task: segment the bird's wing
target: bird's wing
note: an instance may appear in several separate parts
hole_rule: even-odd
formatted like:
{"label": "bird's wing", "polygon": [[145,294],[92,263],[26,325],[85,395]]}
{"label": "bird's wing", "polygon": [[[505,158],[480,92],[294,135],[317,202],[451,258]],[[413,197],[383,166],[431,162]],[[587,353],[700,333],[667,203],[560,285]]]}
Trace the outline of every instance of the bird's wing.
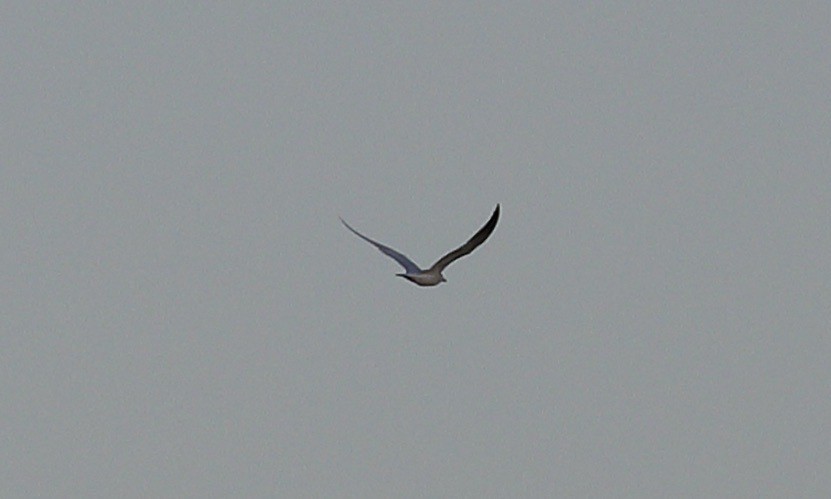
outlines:
{"label": "bird's wing", "polygon": [[405,270],[407,274],[415,274],[423,271],[412,261],[409,258],[393,249],[375,241],[361,234],[350,226],[341,218],[340,219],[344,226],[356,235],[377,248],[383,253],[398,262]]}
{"label": "bird's wing", "polygon": [[469,254],[477,247],[483,243],[491,234],[495,228],[499,217],[500,207],[498,204],[489,221],[463,245],[447,254],[438,260],[427,272],[435,270],[441,272],[450,264],[456,260]]}

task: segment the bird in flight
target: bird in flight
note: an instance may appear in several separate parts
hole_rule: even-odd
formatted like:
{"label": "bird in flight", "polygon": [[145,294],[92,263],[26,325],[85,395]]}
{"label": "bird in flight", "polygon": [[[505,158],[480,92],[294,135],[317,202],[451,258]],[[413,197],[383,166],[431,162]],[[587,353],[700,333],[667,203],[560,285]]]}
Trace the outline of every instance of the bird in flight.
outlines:
{"label": "bird in flight", "polygon": [[393,259],[405,269],[405,273],[395,274],[421,286],[434,286],[446,281],[442,273],[445,268],[456,260],[469,254],[486,240],[494,230],[498,220],[500,211],[500,207],[498,203],[488,222],[474,234],[465,244],[443,256],[428,269],[423,270],[407,257],[399,252],[391,248],[362,235],[341,218],[343,225],[357,236],[376,247],[383,253]]}

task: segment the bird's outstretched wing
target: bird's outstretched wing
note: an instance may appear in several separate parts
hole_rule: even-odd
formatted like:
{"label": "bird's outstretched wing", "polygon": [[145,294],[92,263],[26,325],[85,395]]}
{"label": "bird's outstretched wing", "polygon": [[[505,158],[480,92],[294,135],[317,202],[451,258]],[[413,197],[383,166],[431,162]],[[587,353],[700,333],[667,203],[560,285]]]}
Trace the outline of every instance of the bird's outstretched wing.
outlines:
{"label": "bird's outstretched wing", "polygon": [[405,270],[407,274],[416,274],[422,272],[420,268],[406,256],[393,249],[371,239],[361,234],[350,226],[341,218],[341,221],[345,227],[362,239],[378,248],[381,252],[390,257],[400,264]]}
{"label": "bird's outstretched wing", "polygon": [[495,228],[499,217],[500,208],[499,203],[488,222],[463,245],[447,254],[438,260],[427,272],[436,270],[440,273],[450,264],[456,260],[469,254],[477,247],[483,243],[491,234]]}

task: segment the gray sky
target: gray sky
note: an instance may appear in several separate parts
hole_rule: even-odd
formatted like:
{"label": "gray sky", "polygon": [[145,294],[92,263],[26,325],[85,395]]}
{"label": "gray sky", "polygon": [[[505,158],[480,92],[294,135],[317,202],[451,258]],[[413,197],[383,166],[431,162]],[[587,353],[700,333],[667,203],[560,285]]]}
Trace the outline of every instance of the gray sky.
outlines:
{"label": "gray sky", "polygon": [[[389,2],[197,5],[193,2],[11,2],[2,7],[0,58],[3,82],[0,184],[2,283],[0,287],[0,494],[4,497],[259,497],[826,496],[831,492],[831,270],[829,266],[831,191],[831,7],[821,2],[623,2],[466,4]],[[504,208],[497,231],[474,254],[447,268],[448,284],[422,289],[394,276],[400,267],[340,226],[337,216],[426,265],[463,242],[485,222],[497,202]]]}

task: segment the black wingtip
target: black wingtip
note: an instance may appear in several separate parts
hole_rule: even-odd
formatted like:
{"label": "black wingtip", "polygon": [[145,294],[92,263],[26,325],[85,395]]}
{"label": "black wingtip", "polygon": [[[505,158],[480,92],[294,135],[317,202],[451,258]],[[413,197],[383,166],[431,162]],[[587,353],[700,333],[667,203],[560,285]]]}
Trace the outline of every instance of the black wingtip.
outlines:
{"label": "black wingtip", "polygon": [[486,223],[471,239],[472,240],[479,238],[481,238],[481,242],[488,238],[495,228],[497,224],[500,214],[500,206],[498,203],[491,217]]}

